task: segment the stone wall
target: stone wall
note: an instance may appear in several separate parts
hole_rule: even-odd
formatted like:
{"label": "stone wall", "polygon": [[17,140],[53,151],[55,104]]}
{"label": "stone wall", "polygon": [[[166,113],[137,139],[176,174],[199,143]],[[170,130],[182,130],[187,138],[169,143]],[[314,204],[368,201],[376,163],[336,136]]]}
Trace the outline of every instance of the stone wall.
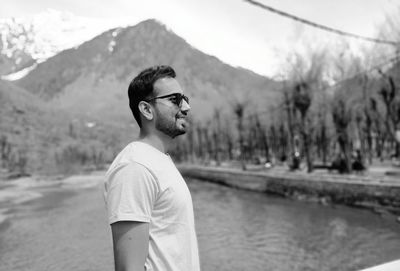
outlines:
{"label": "stone wall", "polygon": [[359,207],[368,208],[380,213],[388,212],[396,215],[400,215],[400,180],[390,179],[381,179],[362,176],[353,176],[326,174],[313,174],[289,172],[259,171],[243,171],[238,169],[180,165],[179,170],[184,176],[191,177],[207,181],[247,190],[269,193],[301,200],[313,201],[325,204],[333,203]]}

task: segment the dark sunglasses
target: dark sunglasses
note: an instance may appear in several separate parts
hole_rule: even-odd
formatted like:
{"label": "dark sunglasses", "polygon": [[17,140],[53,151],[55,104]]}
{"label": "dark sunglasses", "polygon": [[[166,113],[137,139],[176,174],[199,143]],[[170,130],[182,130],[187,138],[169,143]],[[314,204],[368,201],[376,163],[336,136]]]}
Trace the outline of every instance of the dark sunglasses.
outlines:
{"label": "dark sunglasses", "polygon": [[155,97],[147,100],[149,102],[153,100],[165,98],[171,98],[170,101],[179,107],[182,105],[182,100],[185,100],[188,105],[189,103],[189,98],[186,96],[180,93],[173,93],[168,95]]}

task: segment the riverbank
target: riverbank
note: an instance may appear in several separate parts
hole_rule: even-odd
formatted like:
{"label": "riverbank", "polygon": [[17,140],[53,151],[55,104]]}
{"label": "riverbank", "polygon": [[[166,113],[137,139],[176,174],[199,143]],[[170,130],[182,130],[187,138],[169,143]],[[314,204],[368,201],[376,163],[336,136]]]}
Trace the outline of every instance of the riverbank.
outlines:
{"label": "riverbank", "polygon": [[203,166],[182,164],[177,167],[185,177],[191,177],[232,187],[254,191],[274,194],[285,197],[308,201],[318,202],[322,204],[343,204],[349,206],[367,208],[381,214],[393,214],[400,217],[400,177],[395,174],[387,175],[382,171],[374,171],[361,175],[343,175],[328,173],[315,172],[310,174],[300,171],[292,171],[281,169],[257,170],[243,170],[236,168]]}

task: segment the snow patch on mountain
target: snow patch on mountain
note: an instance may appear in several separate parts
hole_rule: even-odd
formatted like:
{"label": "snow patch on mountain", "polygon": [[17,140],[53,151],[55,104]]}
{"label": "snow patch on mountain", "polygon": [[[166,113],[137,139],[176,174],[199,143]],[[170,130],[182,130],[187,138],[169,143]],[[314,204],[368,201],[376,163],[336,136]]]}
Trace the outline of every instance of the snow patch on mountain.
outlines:
{"label": "snow patch on mountain", "polygon": [[6,75],[1,76],[0,78],[3,80],[9,81],[13,81],[18,80],[24,77],[37,67],[38,64],[36,63],[31,66],[23,69],[17,72]]}
{"label": "snow patch on mountain", "polygon": [[111,54],[113,52],[114,48],[114,47],[116,44],[115,40],[111,40],[108,46],[108,50]]}
{"label": "snow patch on mountain", "polygon": [[114,48],[116,44],[115,38],[116,38],[122,29],[123,28],[118,28],[114,30],[111,35],[112,35],[112,39],[109,44],[108,46],[108,50],[111,54],[114,50]]}

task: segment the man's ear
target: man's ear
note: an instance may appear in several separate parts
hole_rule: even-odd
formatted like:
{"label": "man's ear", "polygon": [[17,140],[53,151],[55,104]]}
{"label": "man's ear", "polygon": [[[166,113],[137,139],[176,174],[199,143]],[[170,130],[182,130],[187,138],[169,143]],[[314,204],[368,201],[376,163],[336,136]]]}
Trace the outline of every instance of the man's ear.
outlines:
{"label": "man's ear", "polygon": [[139,110],[144,117],[145,118],[148,120],[152,120],[153,118],[153,110],[150,104],[149,103],[144,101],[140,101],[138,105]]}

